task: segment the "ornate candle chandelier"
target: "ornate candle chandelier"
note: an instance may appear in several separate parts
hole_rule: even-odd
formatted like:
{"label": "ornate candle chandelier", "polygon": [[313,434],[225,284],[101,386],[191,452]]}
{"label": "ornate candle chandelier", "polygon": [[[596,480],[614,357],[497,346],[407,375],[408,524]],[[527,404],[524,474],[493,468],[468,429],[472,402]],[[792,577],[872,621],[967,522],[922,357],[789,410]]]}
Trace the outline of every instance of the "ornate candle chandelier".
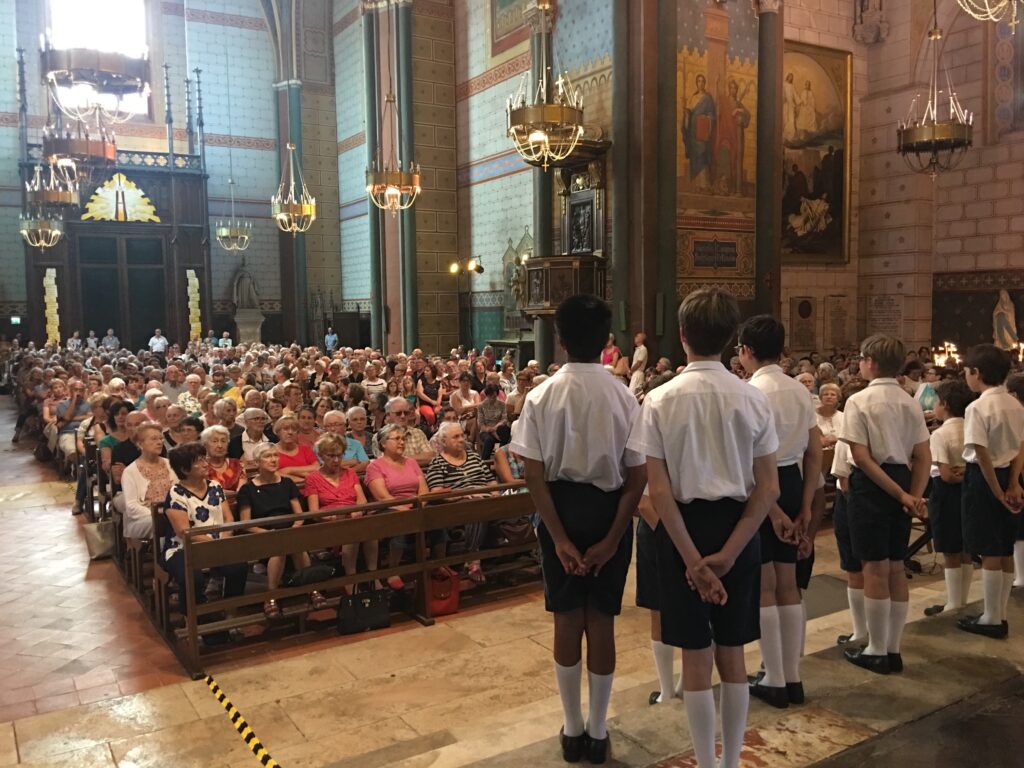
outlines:
{"label": "ornate candle chandelier", "polygon": [[959,5],[963,11],[978,20],[997,22],[1008,16],[1011,30],[1015,31],[1019,22],[1018,15],[1018,0],[958,0]]}
{"label": "ornate candle chandelier", "polygon": [[252,221],[236,218],[235,207],[234,180],[230,176],[228,180],[230,192],[230,219],[226,221],[217,221],[215,231],[217,242],[223,249],[230,252],[235,251],[245,251],[249,245],[252,229]]}
{"label": "ornate candle chandelier", "polygon": [[[932,57],[932,64],[927,103],[919,118],[917,110],[920,96],[915,97],[911,103],[907,120],[898,124],[897,132],[898,151],[912,170],[929,174],[934,178],[938,173],[952,169],[959,163],[968,148],[972,146],[973,132],[973,114],[963,109],[956,94],[947,70],[945,95],[939,88],[939,46],[944,32],[938,27],[937,14],[937,0],[933,0],[933,28],[929,31],[928,39]],[[944,97],[947,109],[945,120],[939,115],[943,111],[940,96]]]}
{"label": "ornate candle chandelier", "polygon": [[550,0],[535,0],[524,10],[524,15],[538,35],[534,36],[535,45],[539,39],[541,47],[541,65],[538,79],[527,88],[527,74],[523,77],[516,93],[508,99],[506,106],[507,135],[512,140],[516,150],[527,163],[547,170],[550,165],[556,165],[571,155],[583,134],[583,101],[579,90],[574,87],[567,73],[560,74],[554,84],[555,90],[551,93],[550,73],[552,68],[548,60],[551,43],[551,17]]}
{"label": "ornate candle chandelier", "polygon": [[[375,206],[396,215],[398,211],[410,208],[415,202],[422,189],[420,179],[420,166],[414,163],[403,164],[398,157],[395,147],[399,144],[394,87],[394,70],[398,54],[392,56],[391,7],[389,3],[387,22],[387,53],[390,59],[388,89],[381,115],[380,126],[376,155],[366,173],[366,189],[368,197]],[[390,153],[385,161],[382,147],[385,134],[390,138]]]}
{"label": "ornate candle chandelier", "polygon": [[280,230],[295,235],[308,231],[312,224],[316,219],[316,199],[309,192],[302,177],[301,168],[297,158],[295,145],[289,142],[281,180],[277,194],[271,198],[272,214]]}

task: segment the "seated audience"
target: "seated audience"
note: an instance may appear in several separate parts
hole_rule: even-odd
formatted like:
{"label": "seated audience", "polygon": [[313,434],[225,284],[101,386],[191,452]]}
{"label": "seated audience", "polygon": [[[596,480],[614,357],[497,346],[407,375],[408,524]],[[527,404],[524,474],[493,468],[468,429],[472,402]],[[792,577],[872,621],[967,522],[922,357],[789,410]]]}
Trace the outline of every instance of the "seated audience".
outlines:
{"label": "seated audience", "polygon": [[264,431],[270,420],[267,412],[259,408],[252,407],[245,410],[241,416],[245,425],[243,433],[232,437],[229,442],[228,457],[239,459],[248,464],[253,462],[252,452],[256,445],[270,441]]}
{"label": "seated audience", "polygon": [[319,462],[312,448],[298,442],[299,428],[298,420],[293,416],[284,416],[275,423],[274,430],[278,438],[277,446],[279,450],[279,470],[281,475],[299,481],[319,468]]}
{"label": "seated audience", "polygon": [[488,384],[484,390],[484,399],[477,407],[478,440],[480,447],[481,459],[489,460],[496,444],[504,445],[510,441],[510,434],[508,425],[505,405],[497,400],[500,389],[494,384]]}
{"label": "seated audience", "polygon": [[345,413],[339,410],[331,410],[324,415],[324,424],[325,434],[334,434],[345,439],[345,449],[341,461],[342,468],[354,470],[360,472],[364,471],[369,459],[362,443],[356,439],[346,437],[347,419]]}
{"label": "seated audience", "polygon": [[144,422],[136,429],[134,439],[141,455],[125,468],[120,480],[123,491],[124,538],[148,538],[152,533],[152,523],[150,505],[164,502],[175,478],[168,460],[162,456],[164,448],[161,427],[155,422]]}
{"label": "seated audience", "polygon": [[320,436],[316,421],[315,411],[311,406],[303,405],[298,408],[296,416],[299,428],[297,436],[297,443],[311,447],[315,445]]}
{"label": "seated audience", "polygon": [[219,425],[214,425],[203,430],[199,438],[205,448],[208,468],[208,478],[218,484],[227,492],[235,492],[245,480],[245,471],[240,460],[228,457],[229,433],[226,427]]}

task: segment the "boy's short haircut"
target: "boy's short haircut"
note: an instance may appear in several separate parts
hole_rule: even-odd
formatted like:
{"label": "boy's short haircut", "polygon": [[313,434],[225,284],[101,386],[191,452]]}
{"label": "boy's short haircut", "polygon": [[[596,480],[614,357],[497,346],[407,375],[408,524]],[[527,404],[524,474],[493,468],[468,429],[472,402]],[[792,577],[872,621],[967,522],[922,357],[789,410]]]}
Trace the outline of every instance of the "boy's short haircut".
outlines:
{"label": "boy's short haircut", "polygon": [[735,335],[740,318],[740,312],[736,298],[731,294],[716,287],[692,292],[683,301],[678,312],[679,325],[687,344],[694,353],[701,356],[713,356],[720,355]]}
{"label": "boy's short haircut", "polygon": [[1009,376],[1006,381],[1006,387],[1009,393],[1015,396],[1020,401],[1024,404],[1024,374],[1020,373],[1016,373]]}
{"label": "boy's short haircut", "polygon": [[863,357],[870,358],[875,361],[880,377],[893,378],[899,374],[903,365],[906,355],[905,347],[902,341],[891,336],[880,334],[875,334],[864,340],[861,345],[861,353]]}
{"label": "boy's short haircut", "polygon": [[561,341],[569,357],[581,361],[590,361],[598,358],[609,337],[611,331],[612,313],[606,303],[596,296],[582,294],[572,296],[562,302],[556,310],[554,321]]}
{"label": "boy's short haircut", "polygon": [[965,355],[963,363],[964,367],[976,369],[983,383],[990,386],[999,386],[1005,382],[1011,368],[1011,361],[1009,353],[997,347],[993,344],[979,344],[970,348]]}
{"label": "boy's short haircut", "polygon": [[749,347],[754,357],[759,361],[776,360],[780,358],[784,350],[785,340],[785,329],[782,323],[772,316],[767,314],[752,316],[741,327],[738,340],[740,344]]}
{"label": "boy's short haircut", "polygon": [[964,380],[960,379],[937,382],[933,388],[939,401],[946,409],[952,418],[962,418],[968,405],[978,396],[971,391]]}

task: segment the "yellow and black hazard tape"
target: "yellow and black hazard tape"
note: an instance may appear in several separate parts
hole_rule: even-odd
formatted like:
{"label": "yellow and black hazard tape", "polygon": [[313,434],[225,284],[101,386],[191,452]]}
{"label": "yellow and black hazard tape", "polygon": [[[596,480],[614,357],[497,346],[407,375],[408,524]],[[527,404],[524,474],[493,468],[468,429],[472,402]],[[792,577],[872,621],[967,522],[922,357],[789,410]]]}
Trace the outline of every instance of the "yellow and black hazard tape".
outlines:
{"label": "yellow and black hazard tape", "polygon": [[272,758],[240,712],[231,702],[212,676],[207,675],[205,681],[213,694],[224,708],[236,730],[262,765],[268,768],[280,768],[279,764]]}

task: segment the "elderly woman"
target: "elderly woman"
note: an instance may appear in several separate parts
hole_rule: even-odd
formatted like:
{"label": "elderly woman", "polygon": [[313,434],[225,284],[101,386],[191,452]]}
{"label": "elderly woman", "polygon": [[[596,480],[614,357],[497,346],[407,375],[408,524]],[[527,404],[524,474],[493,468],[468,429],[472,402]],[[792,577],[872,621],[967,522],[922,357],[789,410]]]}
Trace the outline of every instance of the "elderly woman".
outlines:
{"label": "elderly woman", "polygon": [[465,430],[467,437],[471,443],[475,443],[477,434],[477,423],[476,419],[477,409],[481,401],[481,395],[471,387],[472,379],[468,373],[463,372],[458,375],[458,389],[452,392],[449,400]]}
{"label": "elderly woman", "polygon": [[[467,451],[465,434],[459,422],[443,422],[440,426],[436,437],[441,451],[430,461],[425,474],[429,490],[452,490],[496,485],[494,476],[490,469],[474,451]],[[470,552],[479,551],[487,528],[486,523],[473,523],[465,525],[466,549]],[[467,576],[477,584],[485,581],[480,560],[467,563]]]}
{"label": "elderly woman", "polygon": [[[292,514],[301,514],[300,493],[294,482],[278,473],[280,457],[278,447],[271,443],[262,443],[254,449],[253,454],[258,470],[256,475],[238,490],[237,503],[240,519],[246,521],[258,521],[267,518]],[[268,589],[273,590],[279,586],[284,570],[286,554],[270,557],[267,567]],[[302,521],[298,520],[293,523],[279,523],[251,526],[248,530],[255,533],[264,533],[277,528],[301,526]],[[274,598],[264,601],[264,613],[269,619],[281,617],[281,611]],[[292,562],[296,569],[306,568],[311,564],[307,552],[291,554]],[[313,610],[319,610],[327,606],[324,597],[316,590],[309,594]]]}
{"label": "elderly woman", "polygon": [[[371,461],[366,471],[365,480],[371,495],[377,501],[411,498],[428,492],[428,486],[424,475],[417,462],[404,456],[405,446],[405,428],[396,424],[386,424],[379,433],[380,457]],[[389,544],[388,566],[394,568],[400,564],[404,548],[413,542],[413,535],[392,537]],[[435,557],[443,557],[446,549],[446,531],[429,531],[428,539]],[[401,590],[405,585],[398,575],[388,578],[388,584],[392,589]],[[395,510],[408,510],[410,505],[396,505]]]}
{"label": "elderly woman", "polygon": [[347,439],[355,441],[362,445],[365,454],[370,454],[374,432],[368,429],[368,416],[366,410],[361,406],[354,406],[346,412],[348,426],[348,430],[345,436]]}
{"label": "elderly woman", "polygon": [[[160,541],[160,548],[165,566],[179,587],[180,605],[184,611],[186,604],[184,590],[186,581],[183,539],[186,531],[192,530],[191,539],[195,543],[233,536],[232,531],[202,535],[196,530],[234,522],[234,518],[226,499],[224,489],[215,481],[209,479],[206,450],[200,443],[192,442],[176,447],[170,452],[169,463],[178,479],[172,486],[168,494],[165,514],[172,531]],[[248,563],[235,563],[212,568],[210,572],[223,578],[223,597],[228,598],[244,594],[248,571]],[[206,602],[206,575],[198,570],[193,573],[195,600],[197,604]],[[203,636],[206,643],[222,642],[228,639],[227,632]],[[215,620],[215,615],[207,614],[199,618],[199,624]]]}
{"label": "elderly woman", "polygon": [[[326,433],[317,442],[315,448],[323,464],[320,470],[307,476],[303,490],[310,512],[329,507],[350,507],[367,503],[359,479],[354,470],[341,466],[347,445],[344,437],[333,433]],[[350,576],[356,572],[360,544],[349,544],[342,547],[342,562],[345,573]],[[378,542],[374,540],[361,543],[368,571],[376,570],[378,559]],[[329,520],[363,516],[362,510],[346,514],[342,513],[325,518]],[[348,594],[353,593],[350,586],[345,588]]]}
{"label": "elderly woman", "polygon": [[279,460],[279,468],[282,475],[296,481],[301,481],[309,474],[319,469],[319,461],[310,445],[298,443],[299,429],[299,421],[294,416],[283,416],[274,424],[274,431],[278,438]]}
{"label": "elderly woman", "polygon": [[315,409],[307,404],[299,407],[296,413],[296,417],[299,428],[297,440],[300,444],[313,447],[321,435],[316,422]]}
{"label": "elderly woman", "polygon": [[215,404],[222,399],[220,395],[212,392],[207,392],[201,399],[202,413],[200,417],[204,427],[220,423],[214,411]]}
{"label": "elderly woman", "polygon": [[818,396],[821,404],[816,408],[816,417],[817,425],[821,433],[822,447],[827,448],[834,446],[838,440],[842,430],[844,414],[837,409],[841,398],[841,389],[837,384],[830,382],[820,387]]}
{"label": "elderly woman", "polygon": [[190,414],[181,406],[172,403],[167,407],[164,424],[166,430],[172,430],[185,418]]}
{"label": "elderly woman", "polygon": [[202,405],[199,394],[202,386],[202,379],[196,374],[192,373],[185,377],[186,391],[180,393],[177,399],[177,404],[185,408],[189,415],[199,416],[202,411]]}
{"label": "elderly woman", "polygon": [[341,466],[346,469],[352,469],[358,472],[364,471],[369,461],[368,457],[362,444],[357,439],[346,439],[347,419],[343,411],[337,410],[331,410],[324,416],[324,424],[325,434],[334,434],[345,439],[345,449],[341,461]]}
{"label": "elderly woman", "polygon": [[498,400],[500,389],[496,384],[489,384],[485,387],[483,400],[477,407],[477,419],[479,444],[482,458],[486,460],[490,458],[496,445],[504,445],[510,441],[510,433],[505,405]]}
{"label": "elderly woman", "polygon": [[163,431],[165,451],[166,453],[178,445],[198,441],[203,428],[201,421],[194,417],[188,417],[180,420],[174,428]]}
{"label": "elderly woman", "polygon": [[234,493],[245,480],[245,472],[240,459],[228,457],[228,449],[230,438],[230,432],[224,426],[214,425],[203,430],[200,436],[200,441],[205,448],[208,467],[208,479],[217,483],[226,491]]}
{"label": "elderly woman", "polygon": [[150,505],[164,502],[175,478],[168,460],[161,455],[164,448],[161,426],[154,422],[145,422],[136,429],[134,440],[140,451],[140,456],[125,468],[120,480],[124,498],[124,538],[149,538],[152,533],[152,523]]}
{"label": "elderly woman", "polygon": [[[164,420],[162,416],[158,417],[154,406],[157,400],[161,399],[168,400],[167,405],[169,405],[169,400],[163,393],[161,389],[155,387],[145,390],[145,392],[141,409],[145,411],[147,418],[152,421],[157,421],[162,424]],[[166,405],[163,410],[166,411]]]}
{"label": "elderly woman", "polygon": [[217,420],[215,423],[225,427],[229,432],[231,437],[242,434],[245,428],[237,423],[238,409],[238,405],[234,398],[230,397],[223,397],[214,404],[213,409],[214,416]]}
{"label": "elderly woman", "polygon": [[265,433],[265,429],[270,420],[267,412],[259,408],[247,408],[242,415],[245,426],[243,433],[233,437],[229,440],[228,453],[229,457],[242,460],[246,465],[253,462],[252,452],[256,445],[269,441]]}

